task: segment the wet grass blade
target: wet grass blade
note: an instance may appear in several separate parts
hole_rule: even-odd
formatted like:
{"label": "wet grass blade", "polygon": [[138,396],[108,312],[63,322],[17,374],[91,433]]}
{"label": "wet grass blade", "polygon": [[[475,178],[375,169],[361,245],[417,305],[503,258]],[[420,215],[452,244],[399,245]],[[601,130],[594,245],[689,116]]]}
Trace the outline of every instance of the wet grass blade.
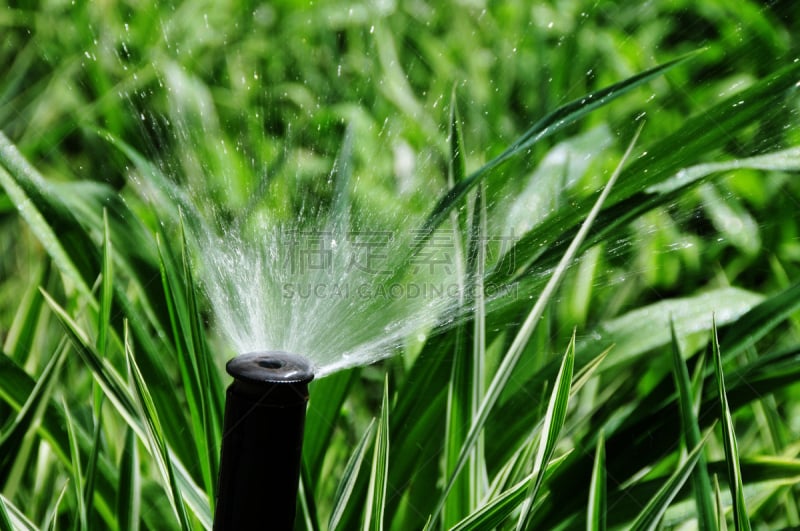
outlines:
{"label": "wet grass blade", "polygon": [[364,509],[364,517],[363,530],[368,531],[382,531],[384,527],[384,513],[386,498],[386,491],[388,471],[389,437],[389,404],[388,375],[384,381],[384,389],[380,416],[375,441],[371,471],[366,503]]}
{"label": "wet grass blade", "polygon": [[[454,329],[453,360],[447,390],[447,402],[444,445],[444,467],[445,477],[450,476],[457,465],[458,456],[477,403],[475,355],[470,356],[467,348],[469,322],[463,322]],[[461,291],[466,294],[475,294],[475,298],[480,297],[475,288],[478,247],[485,246],[484,242],[475,231],[480,229],[483,211],[473,210],[473,221],[468,233],[466,210],[450,212],[451,223],[457,228],[454,240],[454,259]],[[442,511],[442,526],[447,529],[470,512],[475,498],[475,453],[469,463],[470,473],[458,476]],[[452,186],[463,180],[465,166],[461,126],[455,94],[453,89],[450,110],[450,155],[448,167],[448,185]],[[461,299],[462,308],[473,303],[465,294]],[[474,208],[479,209],[481,196],[479,187]],[[471,235],[466,242],[461,237],[465,234]]]}
{"label": "wet grass blade", "polygon": [[[462,307],[471,308],[472,320],[460,324],[454,331],[453,360],[448,387],[446,418],[444,470],[445,477],[451,476],[458,465],[458,459],[468,428],[482,400],[485,377],[485,305],[482,281],[486,256],[486,211],[484,187],[481,183],[476,190],[470,220],[468,209],[459,209],[450,213],[452,226],[456,228],[455,259],[463,294]],[[442,512],[442,526],[447,529],[472,511],[479,503],[486,479],[482,434],[469,457],[466,473],[457,477]],[[466,178],[466,163],[461,119],[454,86],[451,95],[449,138],[450,152],[448,168],[448,184],[451,188]]]}
{"label": "wet grass blade", "polygon": [[656,529],[668,507],[688,479],[700,456],[710,431],[701,440],[700,444],[693,448],[686,459],[670,477],[639,514],[629,529],[635,531],[652,531]]}
{"label": "wet grass blade", "polygon": [[369,442],[372,437],[375,427],[375,422],[373,419],[365,431],[361,439],[348,460],[346,464],[343,472],[334,497],[335,503],[329,522],[328,527],[331,531],[335,531],[338,527],[342,516],[349,503],[363,461],[368,447]]}
{"label": "wet grass blade", "polygon": [[517,531],[530,528],[530,520],[532,508],[544,478],[544,473],[555,449],[561,429],[564,423],[568,406],[575,358],[575,340],[576,332],[574,330],[560,369],[553,386],[553,390],[548,405],[541,432],[536,456],[533,465],[533,472],[536,478],[535,482],[531,486],[523,504],[517,526]]}
{"label": "wet grass blade", "polygon": [[[695,164],[704,155],[717,149],[729,141],[729,131],[736,131],[779,106],[786,92],[796,87],[800,63],[795,63],[775,72],[741,92],[733,95],[684,122],[681,128],[651,145],[645,147],[645,155],[634,160],[625,170],[621,178],[622,184],[612,193],[606,208],[598,221],[598,237],[608,241],[621,231],[627,230],[630,221],[660,204],[666,204],[678,198],[677,193],[647,193],[647,189],[670,179],[689,165]],[[577,228],[580,214],[590,204],[588,199],[577,208],[564,209],[547,218],[535,228],[521,237],[499,262],[491,274],[491,280],[498,282],[507,281],[509,265],[547,267],[562,254],[562,245],[551,245],[555,242],[568,241]],[[548,250],[542,251],[542,246],[549,246]],[[517,267],[511,267],[512,271],[519,272]],[[590,240],[588,246],[596,243]]]}
{"label": "wet grass blade", "polygon": [[[673,373],[678,395],[678,399],[683,435],[685,440],[686,448],[693,448],[699,445],[701,440],[699,424],[696,416],[692,391],[692,385],[686,365],[681,354],[673,323],[671,321],[670,326],[672,338]],[[701,529],[713,530],[716,526],[714,517],[713,494],[704,456],[701,453],[692,476],[693,489],[695,498],[699,525]]]}
{"label": "wet grass blade", "polygon": [[[694,296],[683,298],[667,299],[648,305],[640,307],[601,324],[595,329],[602,339],[584,342],[578,345],[579,357],[589,355],[609,344],[615,345],[603,366],[603,371],[621,370],[638,360],[642,354],[657,348],[668,347],[671,341],[670,328],[672,322],[677,333],[682,336],[689,334],[707,331],[711,324],[710,313],[716,311],[719,320],[728,324],[739,321],[746,313],[764,300],[762,295],[737,288],[728,287],[707,291]],[[642,326],[651,332],[647,334],[641,334]]]}
{"label": "wet grass blade", "polygon": [[762,302],[748,311],[742,318],[737,321],[737,326],[726,329],[721,341],[721,351],[726,358],[735,356],[753,345],[800,308],[800,282],[796,282],[788,288]]}
{"label": "wet grass blade", "polygon": [[458,109],[455,86],[451,93],[451,102],[449,118],[449,136],[450,154],[449,167],[450,181],[452,181],[452,186],[463,181],[466,177],[466,162],[465,153],[463,147],[464,144],[460,113]]}
{"label": "wet grass blade", "polygon": [[120,472],[116,504],[116,513],[120,531],[138,531],[139,527],[141,499],[141,478],[139,464],[138,448],[135,434],[133,430],[128,428],[125,435],[125,441],[120,462]]}
{"label": "wet grass blade", "polygon": [[[570,102],[547,115],[537,122],[500,154],[479,169],[455,184],[437,203],[423,225],[422,230],[424,234],[430,234],[446,219],[449,213],[467,194],[475,186],[493,170],[504,162],[519,154],[524,152],[537,142],[562,130],[587,114],[657,77],[691,57],[688,55],[663,64],[631,77],[623,81],[589,94],[577,100]],[[424,240],[417,245],[424,244]]]}
{"label": "wet grass blade", "polygon": [[584,221],[579,232],[560,261],[514,339],[495,374],[483,400],[473,420],[464,442],[453,474],[447,480],[439,502],[433,516],[438,517],[455,479],[463,467],[492,409],[498,400],[522,354],[529,339],[556,289],[564,276],[568,266],[574,258],[578,249],[588,233],[592,223],[601,209],[603,203],[608,196],[628,157],[632,151],[641,128],[640,127],[601,194]]}
{"label": "wet grass blade", "polygon": [[712,326],[712,353],[717,384],[717,390],[720,406],[720,414],[723,436],[723,444],[728,471],[728,478],[733,504],[733,518],[736,531],[749,531],[751,527],[746,508],[737,441],[726,392],[721,356],[716,325],[715,321]]}
{"label": "wet grass blade", "polygon": [[590,486],[590,493],[587,511],[587,531],[605,531],[606,527],[607,500],[606,485],[605,451],[604,437],[602,431],[598,438],[596,447],[594,464]]}
{"label": "wet grass blade", "polygon": [[[483,282],[486,258],[487,224],[486,202],[484,186],[480,185],[477,189],[474,204],[470,243],[468,254],[468,275],[474,295],[472,303],[474,308],[473,312],[472,379],[472,393],[470,405],[470,420],[476,415],[484,397],[487,378],[486,321],[485,289]],[[468,463],[471,489],[470,507],[473,509],[478,506],[488,486],[488,477],[485,456],[485,445],[484,434],[480,433],[476,442],[471,461]]]}

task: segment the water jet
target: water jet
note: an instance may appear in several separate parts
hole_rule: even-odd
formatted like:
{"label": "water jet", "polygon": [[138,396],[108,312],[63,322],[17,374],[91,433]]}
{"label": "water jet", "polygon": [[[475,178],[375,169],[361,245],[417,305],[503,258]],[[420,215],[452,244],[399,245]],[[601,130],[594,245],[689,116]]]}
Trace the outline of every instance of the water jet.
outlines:
{"label": "water jet", "polygon": [[294,522],[308,391],[308,383],[315,377],[311,363],[301,356],[279,351],[246,353],[231,359],[225,369],[234,379],[227,391],[214,527],[215,531],[261,529],[292,530]]}

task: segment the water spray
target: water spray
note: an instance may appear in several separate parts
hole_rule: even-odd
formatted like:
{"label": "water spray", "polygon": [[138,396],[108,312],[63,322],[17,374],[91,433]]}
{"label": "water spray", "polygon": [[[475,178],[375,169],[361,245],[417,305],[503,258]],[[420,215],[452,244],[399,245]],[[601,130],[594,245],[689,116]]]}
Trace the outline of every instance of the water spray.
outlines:
{"label": "water spray", "polygon": [[218,531],[262,529],[293,530],[308,392],[308,384],[314,376],[310,362],[300,356],[278,351],[250,353],[238,356],[228,362],[226,370],[234,379],[227,392],[214,529]]}

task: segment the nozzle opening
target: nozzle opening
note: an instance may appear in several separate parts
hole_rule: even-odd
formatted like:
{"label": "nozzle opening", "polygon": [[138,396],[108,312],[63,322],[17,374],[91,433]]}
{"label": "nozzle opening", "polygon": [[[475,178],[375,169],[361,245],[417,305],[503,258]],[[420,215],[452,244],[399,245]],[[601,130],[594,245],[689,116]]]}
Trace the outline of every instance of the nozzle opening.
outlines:
{"label": "nozzle opening", "polygon": [[281,369],[285,364],[278,360],[274,360],[270,359],[271,360],[259,360],[257,363],[258,366],[267,369]]}

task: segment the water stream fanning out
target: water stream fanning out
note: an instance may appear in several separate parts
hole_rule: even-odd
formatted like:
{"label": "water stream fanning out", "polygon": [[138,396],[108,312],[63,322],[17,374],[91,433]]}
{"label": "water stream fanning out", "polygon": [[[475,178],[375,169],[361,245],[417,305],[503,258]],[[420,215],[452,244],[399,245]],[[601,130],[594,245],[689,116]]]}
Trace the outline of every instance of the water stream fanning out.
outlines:
{"label": "water stream fanning out", "polygon": [[345,229],[340,218],[318,226],[275,222],[266,218],[250,228],[234,225],[221,234],[199,233],[200,267],[204,286],[215,312],[217,323],[236,351],[242,353],[260,350],[282,350],[306,356],[314,363],[318,378],[341,368],[370,363],[389,355],[408,337],[425,333],[438,319],[452,319],[457,310],[461,290],[456,272],[453,237],[441,238],[441,248],[432,247],[413,258],[406,256],[416,235],[398,230],[383,230],[367,225],[354,229]]}
{"label": "water stream fanning out", "polygon": [[[169,179],[159,178],[160,185],[149,189],[174,212],[180,209],[190,244],[191,259],[213,312],[215,325],[235,353],[271,350],[280,350],[301,355],[313,362],[317,378],[347,367],[369,364],[393,354],[410,341],[421,340],[435,328],[451,324],[465,313],[465,241],[448,224],[426,239],[420,228],[424,212],[414,215],[401,208],[376,211],[360,207],[350,194],[359,184],[348,180],[347,153],[343,153],[322,186],[327,195],[317,203],[306,197],[291,209],[277,205],[271,190],[242,206],[224,211],[209,194],[208,177],[171,185],[187,172],[185,163],[160,168],[162,174],[172,173]],[[441,190],[429,194],[428,210]],[[423,238],[427,242],[419,251],[411,253]],[[251,182],[266,181],[268,177],[250,178]],[[492,298],[500,298],[502,293],[487,293]],[[191,138],[186,151],[194,149]]]}

